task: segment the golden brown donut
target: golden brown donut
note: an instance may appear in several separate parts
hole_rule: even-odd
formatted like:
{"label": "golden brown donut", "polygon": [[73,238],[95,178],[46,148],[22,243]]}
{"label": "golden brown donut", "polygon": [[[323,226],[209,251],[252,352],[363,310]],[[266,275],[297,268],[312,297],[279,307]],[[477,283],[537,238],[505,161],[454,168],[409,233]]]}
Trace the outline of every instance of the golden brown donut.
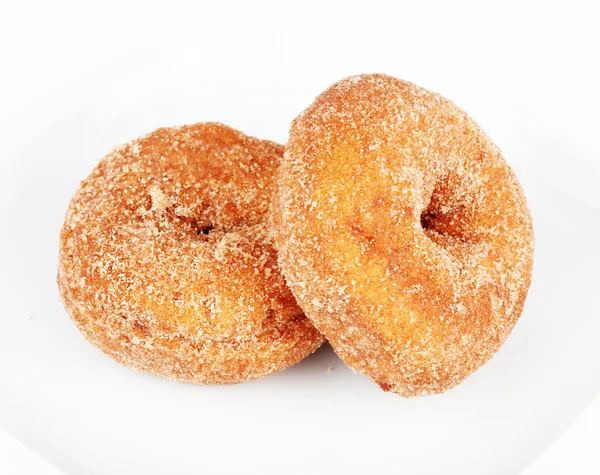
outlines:
{"label": "golden brown donut", "polygon": [[496,353],[520,316],[530,282],[533,253],[532,222],[521,186],[499,151],[478,125],[453,103],[411,83],[383,75],[365,75],[346,78],[327,89],[293,122],[279,176],[279,192],[274,201],[274,218],[280,266],[299,304],[347,365],[375,380],[382,388],[408,397],[442,392],[458,384]]}
{"label": "golden brown donut", "polygon": [[60,236],[58,283],[65,307],[80,330],[91,342],[112,358],[128,366],[172,379],[203,384],[235,383],[267,376],[300,361],[319,347],[324,339],[304,316],[286,285],[277,265],[276,255],[265,225],[275,177],[284,147],[272,142],[255,139],[218,123],[201,123],[196,125],[161,129],[117,149],[104,158],[80,187],[71,201]]}

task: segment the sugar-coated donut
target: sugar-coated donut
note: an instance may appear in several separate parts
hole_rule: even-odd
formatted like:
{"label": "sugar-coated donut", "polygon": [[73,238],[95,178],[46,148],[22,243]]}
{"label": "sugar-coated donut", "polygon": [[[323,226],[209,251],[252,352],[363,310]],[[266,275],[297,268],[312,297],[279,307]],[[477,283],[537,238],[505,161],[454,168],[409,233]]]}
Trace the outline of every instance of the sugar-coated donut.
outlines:
{"label": "sugar-coated donut", "polygon": [[266,224],[275,175],[280,163],[283,147],[271,142],[252,138],[221,124],[203,123],[198,125],[161,129],[117,149],[104,158],[82,184],[71,201],[61,233],[58,282],[65,307],[83,334],[95,345],[112,358],[128,366],[172,379],[203,384],[234,383],[266,376],[298,362],[319,347],[323,340],[297,305],[280,272]]}
{"label": "sugar-coated donut", "polygon": [[449,100],[406,81],[379,74],[350,77],[329,87],[293,122],[278,180],[278,193],[273,205],[276,243],[280,266],[299,304],[345,362],[354,369],[371,377],[384,389],[406,396],[440,393],[460,383],[499,349],[521,314],[531,277],[533,254],[532,222],[521,186],[498,149],[475,122]]}

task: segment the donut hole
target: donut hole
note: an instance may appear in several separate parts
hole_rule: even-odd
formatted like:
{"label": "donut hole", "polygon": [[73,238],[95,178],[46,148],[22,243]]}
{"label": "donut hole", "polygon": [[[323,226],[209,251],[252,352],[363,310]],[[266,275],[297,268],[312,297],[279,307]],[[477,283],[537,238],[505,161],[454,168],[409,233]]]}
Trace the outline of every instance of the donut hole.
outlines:
{"label": "donut hole", "polygon": [[211,224],[212,225],[206,225],[202,226],[197,229],[197,235],[200,236],[207,236],[214,228],[215,227]]}
{"label": "donut hole", "polygon": [[434,222],[436,215],[437,214],[428,208],[421,213],[420,219],[421,227],[422,227],[424,231],[429,231],[433,229],[434,229]]}
{"label": "donut hole", "polygon": [[200,218],[184,216],[179,216],[175,215],[174,217],[176,225],[182,228],[185,232],[191,236],[194,236],[202,240],[207,240],[212,233],[217,230],[214,224],[205,218]]}
{"label": "donut hole", "polygon": [[443,180],[440,180],[434,189],[428,203],[420,215],[420,223],[425,235],[439,244],[459,241],[465,244],[472,244],[478,241],[473,229],[474,208],[476,204],[475,200],[469,189],[463,186],[452,177],[447,177]]}
{"label": "donut hole", "polygon": [[420,223],[422,228],[428,235],[433,232],[439,234],[448,235],[454,237],[455,231],[449,222],[459,209],[450,191],[443,181],[440,181],[435,187],[429,199],[420,216]]}
{"label": "donut hole", "polygon": [[[455,241],[460,241],[464,243],[470,243],[470,238],[460,224],[464,218],[464,210],[460,209],[446,209],[442,212],[434,207],[428,207],[421,213],[420,222],[421,226],[426,236],[435,242],[441,245],[446,242]],[[445,238],[442,240],[439,238]]]}

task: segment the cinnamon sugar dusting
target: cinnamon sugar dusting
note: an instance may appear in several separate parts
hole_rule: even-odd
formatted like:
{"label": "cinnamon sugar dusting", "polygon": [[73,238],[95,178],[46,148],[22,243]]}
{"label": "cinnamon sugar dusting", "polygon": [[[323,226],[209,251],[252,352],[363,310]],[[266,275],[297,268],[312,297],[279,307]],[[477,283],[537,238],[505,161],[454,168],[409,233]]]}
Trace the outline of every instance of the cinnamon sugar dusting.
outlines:
{"label": "cinnamon sugar dusting", "polygon": [[61,233],[58,283],[65,306],[82,333],[105,353],[128,366],[173,379],[198,383],[233,383],[265,376],[292,365],[315,350],[324,340],[307,320],[288,289],[280,272],[266,222],[275,177],[283,151],[283,146],[249,137],[222,124],[206,123],[190,126],[161,129],[112,151],[81,184],[69,207]]}
{"label": "cinnamon sugar dusting", "polygon": [[415,85],[383,75],[361,75],[342,80],[325,91],[293,123],[279,176],[277,196],[273,204],[276,240],[280,265],[299,304],[348,365],[374,379],[382,388],[406,396],[437,393],[457,385],[498,351],[520,316],[530,282],[533,254],[532,222],[521,187],[496,146],[469,116],[448,100]]}

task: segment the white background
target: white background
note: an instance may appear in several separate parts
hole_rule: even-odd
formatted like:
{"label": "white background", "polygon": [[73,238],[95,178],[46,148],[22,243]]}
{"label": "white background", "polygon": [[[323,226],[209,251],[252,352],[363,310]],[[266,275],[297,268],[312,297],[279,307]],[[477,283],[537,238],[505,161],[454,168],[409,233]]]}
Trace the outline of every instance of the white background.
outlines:
{"label": "white background", "polygon": [[[219,48],[219,38],[235,30],[276,40],[282,31],[305,35],[318,32],[335,38],[335,45],[324,44],[335,62],[335,48],[342,47],[345,38],[363,42],[370,47],[402,52],[403,56],[444,71],[498,100],[510,103],[559,140],[568,144],[596,166],[600,168],[600,154],[597,149],[600,105],[600,32],[598,25],[600,10],[596,1],[542,2],[525,1],[365,2],[260,2],[96,1],[0,1],[0,135],[2,146],[0,161],[8,158],[26,142],[78,104],[98,87],[142,59],[197,43],[209,49]],[[600,474],[600,403],[598,397],[595,403],[553,447],[528,471],[528,475],[575,473],[582,475]],[[48,475],[57,472],[0,430],[0,474]]]}

